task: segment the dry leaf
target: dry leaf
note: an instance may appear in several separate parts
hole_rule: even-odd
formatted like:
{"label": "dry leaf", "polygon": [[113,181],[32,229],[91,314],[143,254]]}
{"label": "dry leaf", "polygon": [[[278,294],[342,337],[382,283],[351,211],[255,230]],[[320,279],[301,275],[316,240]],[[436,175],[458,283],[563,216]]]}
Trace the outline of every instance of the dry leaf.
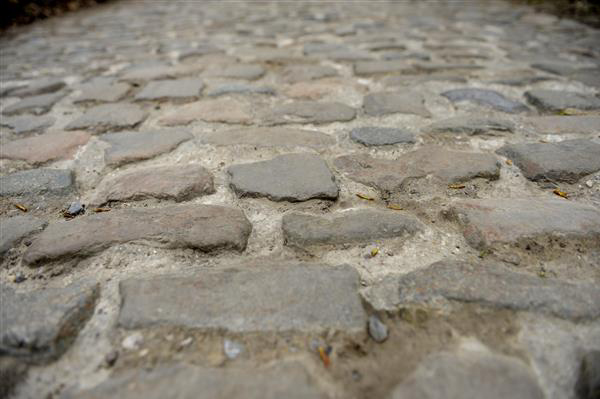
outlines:
{"label": "dry leaf", "polygon": [[371,257],[375,257],[379,252],[379,249],[377,248],[373,248],[370,252]]}
{"label": "dry leaf", "polygon": [[25,206],[21,204],[14,204],[14,206],[18,209],[23,212],[27,212],[28,210],[29,209]]}
{"label": "dry leaf", "polygon": [[95,207],[94,212],[98,213],[103,212],[107,212],[111,210],[111,208],[96,208]]}
{"label": "dry leaf", "polygon": [[402,210],[403,208],[399,205],[394,204],[390,204],[387,206],[389,209],[396,210]]}
{"label": "dry leaf", "polygon": [[318,351],[321,359],[325,367],[329,367],[329,366],[331,362],[330,358],[325,348],[321,346],[319,346]]}
{"label": "dry leaf", "polygon": [[568,193],[565,192],[558,189],[554,189],[553,192],[554,194],[564,198],[567,199],[568,199]]}
{"label": "dry leaf", "polygon": [[466,187],[464,184],[451,184],[447,186],[449,187],[447,188],[454,189],[462,189]]}
{"label": "dry leaf", "polygon": [[507,166],[508,165],[512,165],[513,164],[512,160],[508,159],[506,161]]}
{"label": "dry leaf", "polygon": [[362,199],[372,201],[374,200],[374,198],[364,194],[358,193],[357,192],[356,196]]}

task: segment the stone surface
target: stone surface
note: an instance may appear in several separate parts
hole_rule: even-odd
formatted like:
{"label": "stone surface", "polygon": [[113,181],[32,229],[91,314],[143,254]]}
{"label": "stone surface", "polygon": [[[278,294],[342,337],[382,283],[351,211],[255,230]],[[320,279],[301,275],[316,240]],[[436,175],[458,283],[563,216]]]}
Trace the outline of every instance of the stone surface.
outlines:
{"label": "stone surface", "polygon": [[407,130],[396,128],[374,127],[368,126],[370,127],[362,127],[353,129],[350,133],[350,138],[355,141],[366,146],[372,146],[389,145],[401,143],[415,143],[415,135]]}
{"label": "stone surface", "polygon": [[67,130],[87,130],[96,133],[100,133],[108,131],[122,130],[136,127],[146,118],[147,114],[141,108],[134,104],[122,103],[106,104],[96,106],[89,109],[81,116],[68,124],[65,128]]}
{"label": "stone surface", "polygon": [[112,79],[97,79],[81,86],[81,93],[74,102],[76,103],[91,102],[115,102],[123,99],[127,95],[131,88],[129,84],[121,82],[116,82]]}
{"label": "stone surface", "polygon": [[315,131],[283,127],[260,127],[252,128],[248,128],[220,131],[209,133],[202,138],[203,143],[218,145],[246,145],[262,147],[308,147],[318,149],[323,149],[333,145],[336,142],[334,138],[326,134]]}
{"label": "stone surface", "polygon": [[276,91],[274,88],[266,86],[259,86],[242,83],[229,83],[227,84],[223,84],[216,87],[206,93],[209,96],[213,97],[217,97],[222,95],[235,94],[239,94],[252,95],[256,94],[269,95],[275,95]]}
{"label": "stone surface", "polygon": [[91,201],[94,204],[101,205],[108,202],[133,201],[152,198],[180,201],[188,200],[203,195],[214,193],[213,177],[205,168],[199,165],[185,164],[184,165],[158,166],[135,170],[104,179],[97,188],[96,193]]}
{"label": "stone surface", "polygon": [[91,389],[72,393],[66,396],[66,399],[109,399],[113,398],[128,399],[162,399],[167,398],[190,399],[321,399],[327,398],[312,382],[304,368],[298,363],[283,363],[279,362],[267,368],[238,369],[232,368],[207,368],[183,364],[172,364],[162,365],[150,370],[144,369],[127,371],[111,378]]}
{"label": "stone surface", "polygon": [[142,241],[168,248],[191,248],[206,252],[222,249],[244,250],[252,227],[242,212],[233,208],[209,205],[174,205],[157,208],[127,208],[89,215],[71,220],[50,223],[43,233],[36,237],[23,256],[23,263],[30,265],[35,265],[43,262],[54,261],[64,258],[83,257],[95,254],[113,245],[135,241]]}
{"label": "stone surface", "polygon": [[484,349],[461,348],[453,352],[438,352],[427,357],[410,376],[393,390],[390,399],[478,399],[482,398],[491,399],[543,399],[545,395],[538,383],[534,374],[522,361],[500,354],[496,354]]}
{"label": "stone surface", "polygon": [[331,67],[318,65],[312,65],[308,64],[306,65],[291,65],[285,68],[282,72],[283,79],[289,83],[294,83],[336,76],[338,73],[336,69]]}
{"label": "stone surface", "polygon": [[356,75],[371,75],[388,73],[395,72],[401,72],[410,70],[413,68],[404,60],[389,60],[387,61],[365,61],[357,62],[354,66],[354,71]]}
{"label": "stone surface", "polygon": [[409,180],[420,179],[431,176],[440,184],[463,182],[478,177],[493,180],[498,179],[500,166],[497,159],[491,154],[455,151],[435,146],[427,146],[401,156],[394,160],[373,158],[365,154],[341,156],[335,159],[334,166],[353,180],[369,185],[385,192],[393,192],[402,191],[403,184]]}
{"label": "stone surface", "polygon": [[4,115],[13,115],[25,113],[32,113],[37,115],[46,113],[60,100],[67,94],[63,92],[59,92],[55,93],[44,94],[35,96],[27,97],[13,104],[4,107],[3,112]]}
{"label": "stone surface", "polygon": [[579,139],[577,140],[568,140],[556,143],[531,143],[509,144],[502,147],[496,152],[511,160],[519,167],[526,178],[533,181],[549,181],[575,183],[582,177],[600,170],[600,144],[587,140]]}
{"label": "stone surface", "polygon": [[159,277],[152,279],[131,279],[120,282],[120,291],[123,299],[119,320],[121,326],[127,328],[140,328],[161,325],[167,325],[206,330],[223,329],[233,332],[250,332],[289,331],[322,332],[329,329],[356,332],[364,331],[366,324],[366,316],[358,295],[358,275],[354,269],[348,266],[329,266],[318,264],[275,263],[265,266],[264,261],[220,271],[204,271],[194,277]]}
{"label": "stone surface", "polygon": [[558,90],[536,89],[525,92],[525,96],[530,104],[534,105],[540,112],[556,112],[567,109],[594,110],[600,109],[600,98],[590,94]]}
{"label": "stone surface", "polygon": [[489,118],[466,116],[459,116],[439,121],[423,128],[423,132],[428,133],[447,133],[471,135],[492,135],[504,132],[514,132],[515,124],[507,120],[496,118]]}
{"label": "stone surface", "polygon": [[355,110],[347,105],[335,102],[324,102],[298,101],[291,103],[276,105],[268,111],[264,119],[268,124],[303,123],[310,123],[319,124],[350,121],[355,118],[356,114]]}
{"label": "stone surface", "polygon": [[537,276],[514,272],[502,266],[493,264],[473,264],[465,262],[444,260],[400,277],[395,287],[397,294],[396,298],[386,297],[382,303],[371,303],[377,308],[392,308],[400,305],[428,303],[440,298],[467,303],[475,303],[490,307],[543,313],[570,320],[590,320],[600,316],[600,308],[596,305],[600,299],[600,288],[591,283],[573,283],[552,279],[544,279]]}
{"label": "stone surface", "polygon": [[17,134],[43,131],[54,124],[55,118],[48,116],[19,115],[11,117],[7,116],[0,118],[0,125],[9,127]]}
{"label": "stone surface", "polygon": [[600,395],[600,350],[592,350],[585,354],[582,358],[578,377],[575,388],[577,399],[594,399]]}
{"label": "stone surface", "polygon": [[429,118],[431,114],[425,105],[424,97],[420,93],[402,92],[384,92],[370,94],[364,97],[363,104],[363,108],[366,114],[370,116],[379,116],[396,113],[413,114]]}
{"label": "stone surface", "polygon": [[263,67],[259,65],[245,64],[240,64],[238,65],[232,65],[216,70],[209,74],[209,76],[214,76],[218,77],[234,79],[255,80],[260,78],[267,72]]}
{"label": "stone surface", "polygon": [[62,79],[52,78],[39,79],[41,80],[34,81],[25,87],[11,91],[11,95],[22,97],[29,96],[46,94],[55,92],[65,87],[66,83]]}
{"label": "stone surface", "polygon": [[197,99],[204,87],[204,83],[200,79],[188,78],[180,78],[182,79],[164,80],[158,80],[149,82],[135,97],[136,100],[142,101],[175,100],[187,101]]}
{"label": "stone surface", "polygon": [[368,324],[368,331],[370,336],[375,342],[380,343],[384,342],[388,337],[388,328],[377,316],[373,315],[369,317]]}
{"label": "stone surface", "polygon": [[161,124],[167,126],[186,125],[195,121],[200,120],[208,122],[214,122],[236,124],[250,124],[253,118],[253,113],[251,107],[246,103],[230,98],[220,98],[218,99],[204,100],[184,105],[177,108],[173,111],[165,116],[160,121]]}
{"label": "stone surface", "polygon": [[2,321],[0,328],[0,351],[13,357],[23,357],[35,362],[45,362],[54,360],[62,355],[69,347],[75,339],[79,331],[93,313],[96,300],[99,294],[99,288],[97,284],[81,281],[62,288],[44,288],[28,293],[18,293],[11,286],[2,285],[0,289]]}
{"label": "stone surface", "polygon": [[3,145],[0,149],[0,158],[19,160],[23,160],[30,164],[41,164],[52,160],[61,159],[72,158],[80,146],[86,144],[90,138],[89,134],[77,131],[71,132],[59,131],[12,141]]}
{"label": "stone surface", "polygon": [[564,239],[587,239],[596,240],[600,238],[600,211],[592,206],[559,199],[548,199],[524,198],[516,199],[505,198],[499,199],[464,200],[452,205],[451,210],[458,218],[463,229],[463,233],[469,244],[476,248],[483,248],[501,244],[513,244],[526,243],[537,238],[548,236],[555,236]]}
{"label": "stone surface", "polygon": [[13,173],[0,178],[0,197],[11,197],[49,195],[64,195],[72,192],[75,188],[75,180],[71,170],[55,169],[32,169]]}
{"label": "stone surface", "polygon": [[467,88],[463,89],[459,89],[449,90],[440,94],[454,103],[458,103],[466,101],[481,105],[488,106],[496,110],[508,113],[519,113],[528,111],[528,108],[524,104],[506,97],[500,93],[492,90],[471,88]]}
{"label": "stone surface", "polygon": [[339,189],[332,173],[325,162],[318,156],[310,154],[285,154],[267,161],[235,165],[229,167],[228,172],[231,177],[231,186],[239,197],[266,197],[273,201],[288,201],[292,202],[303,201],[314,198],[323,199],[337,199]]}
{"label": "stone surface", "polygon": [[122,132],[102,135],[102,140],[110,144],[109,148],[105,149],[104,154],[104,159],[107,165],[117,166],[127,163],[134,162],[154,157],[160,154],[168,152],[174,149],[183,142],[189,140],[194,137],[188,132],[181,130],[155,130],[157,131],[139,132]]}
{"label": "stone surface", "polygon": [[0,219],[0,226],[2,234],[0,236],[0,256],[2,256],[10,249],[19,243],[22,239],[42,230],[47,224],[47,222],[32,216],[26,215],[18,215],[7,218]]}
{"label": "stone surface", "polygon": [[397,238],[411,236],[423,230],[423,225],[415,218],[410,215],[391,210],[352,210],[326,217],[297,213],[287,213],[282,219],[282,228],[286,244],[299,247],[305,247],[313,245],[330,245],[350,243],[371,242],[375,240]]}
{"label": "stone surface", "polygon": [[531,117],[526,119],[526,123],[532,127],[532,129],[541,134],[564,134],[573,133],[592,134],[600,132],[600,116],[590,115],[584,115],[580,116],[545,116]]}

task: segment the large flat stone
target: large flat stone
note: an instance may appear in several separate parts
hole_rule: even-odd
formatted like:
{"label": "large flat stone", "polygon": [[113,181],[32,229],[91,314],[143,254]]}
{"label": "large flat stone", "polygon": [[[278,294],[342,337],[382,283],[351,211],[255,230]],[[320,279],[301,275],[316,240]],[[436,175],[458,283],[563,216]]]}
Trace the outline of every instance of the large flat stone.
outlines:
{"label": "large flat stone", "polygon": [[227,170],[231,177],[231,186],[240,197],[266,197],[274,201],[305,201],[312,198],[327,199],[337,199],[339,189],[334,178],[325,161],[316,155],[308,154],[285,154],[267,161],[234,165]]}
{"label": "large flat stone", "polygon": [[535,106],[540,112],[557,112],[566,109],[595,110],[600,109],[600,98],[590,94],[574,92],[570,92],[562,90],[534,89],[525,93],[528,102]]}
{"label": "large flat stone", "polygon": [[23,263],[33,265],[66,257],[83,257],[92,255],[116,244],[141,241],[168,248],[191,248],[206,252],[219,249],[232,249],[240,251],[244,249],[252,227],[242,212],[236,209],[219,206],[203,205],[175,205],[158,208],[126,208],[77,218],[73,220],[55,222],[48,225],[44,232],[36,237],[23,256]]}
{"label": "large flat stone", "polygon": [[579,139],[577,140],[568,140],[556,143],[532,143],[510,144],[504,146],[495,152],[512,160],[521,170],[526,178],[533,181],[551,181],[575,183],[582,177],[600,170],[600,144],[587,140]]}
{"label": "large flat stone", "polygon": [[20,116],[7,116],[0,118],[0,125],[9,127],[11,129],[17,134],[34,132],[43,131],[54,124],[55,118],[48,116],[18,115]]}
{"label": "large flat stone", "polygon": [[195,121],[200,120],[208,122],[213,122],[235,124],[251,124],[253,117],[253,112],[249,104],[230,98],[217,98],[219,99],[204,100],[180,106],[164,117],[160,121],[161,125],[169,126],[186,125]]}
{"label": "large flat stone", "polygon": [[203,143],[218,145],[246,145],[262,147],[308,147],[318,149],[327,148],[335,144],[335,139],[329,135],[316,131],[283,127],[251,127],[247,128],[212,132],[205,135],[202,139]]}
{"label": "large flat stone", "polygon": [[247,64],[239,64],[235,65],[231,65],[221,68],[213,70],[207,73],[207,76],[219,77],[233,79],[255,80],[261,78],[266,72],[265,68],[259,65]]}
{"label": "large flat stone", "polygon": [[45,362],[54,360],[64,353],[75,339],[79,331],[93,313],[96,300],[99,293],[99,285],[86,282],[79,282],[63,288],[45,288],[26,293],[17,293],[11,286],[5,285],[0,286],[2,323],[0,323],[0,352],[15,357],[23,357],[36,362]]}
{"label": "large flat stone", "polygon": [[350,137],[352,140],[367,146],[372,146],[391,145],[401,143],[415,143],[415,138],[414,134],[406,130],[397,128],[376,127],[368,126],[367,127],[363,127],[352,129],[350,133]]}
{"label": "large flat stone", "polygon": [[150,81],[135,97],[136,100],[143,101],[174,100],[178,100],[187,101],[197,99],[204,87],[203,80],[191,78],[182,78],[182,79]]}
{"label": "large flat stone", "polygon": [[213,178],[209,171],[199,165],[186,164],[182,165],[156,166],[123,173],[103,180],[98,187],[91,203],[101,205],[108,202],[133,201],[152,198],[182,201],[194,198],[198,196],[209,194],[214,192]]}
{"label": "large flat stone", "polygon": [[68,124],[65,128],[67,130],[88,130],[97,133],[134,128],[138,125],[146,118],[147,114],[139,106],[132,104],[124,103],[106,104],[96,106],[89,109],[81,116]]}
{"label": "large flat stone", "polygon": [[356,114],[355,110],[347,105],[335,102],[296,101],[298,102],[276,105],[266,113],[264,118],[266,123],[271,124],[300,123],[307,123],[322,124],[336,122],[346,122],[355,118]]}
{"label": "large flat stone", "polygon": [[4,255],[8,250],[18,244],[23,238],[40,231],[47,225],[47,222],[32,216],[26,215],[17,215],[12,217],[0,219],[0,229],[2,234],[0,236],[0,256]]}
{"label": "large flat stone", "polygon": [[36,195],[63,195],[71,193],[74,189],[75,183],[73,174],[70,170],[56,169],[32,169],[13,173],[0,178],[0,197],[14,197]]}
{"label": "large flat stone", "polygon": [[362,61],[355,63],[354,68],[354,73],[357,75],[368,75],[381,74],[395,72],[405,72],[409,71],[414,68],[404,60],[389,60],[387,61]]}
{"label": "large flat stone", "polygon": [[115,102],[124,98],[132,87],[129,84],[121,82],[116,82],[112,79],[98,78],[81,86],[81,93],[78,98],[74,101],[75,103],[90,102]]}
{"label": "large flat stone", "polygon": [[494,135],[503,132],[513,132],[515,128],[514,123],[503,119],[487,117],[459,116],[439,121],[423,128],[423,132],[430,133],[447,133],[471,135]]}
{"label": "large flat stone", "polygon": [[526,124],[530,125],[537,133],[544,134],[567,134],[571,133],[590,134],[595,134],[600,133],[600,116],[594,115],[570,116],[552,116],[546,116],[530,117],[525,120]]}
{"label": "large flat stone", "polygon": [[479,177],[494,180],[498,179],[500,166],[496,157],[491,154],[467,152],[449,150],[435,146],[428,146],[403,155],[394,160],[373,158],[365,154],[339,156],[334,162],[334,166],[353,180],[369,185],[385,192],[394,192],[401,191],[404,183],[408,180],[430,176],[439,184],[444,184],[462,182]]}
{"label": "large flat stone", "polygon": [[59,131],[12,141],[5,144],[0,148],[0,158],[19,160],[23,160],[30,164],[41,164],[52,160],[61,159],[65,159],[73,157],[79,147],[87,143],[90,138],[88,133],[78,131],[74,132],[69,132]]}
{"label": "large flat stone", "polygon": [[288,245],[303,247],[314,245],[332,245],[356,242],[369,242],[380,239],[406,237],[414,234],[422,230],[422,225],[415,217],[394,211],[370,210],[356,210],[336,214],[326,217],[297,213],[290,213],[285,215],[282,220],[282,227],[285,240]]}
{"label": "large flat stone", "polygon": [[427,357],[418,367],[413,374],[395,388],[389,398],[393,399],[507,399],[543,399],[545,396],[533,372],[520,360],[500,354],[496,354],[482,348],[460,348],[453,352],[438,352]]}
{"label": "large flat stone", "polygon": [[380,303],[374,302],[375,307],[390,308],[394,306],[427,303],[440,298],[467,303],[475,303],[490,307],[543,313],[570,320],[590,320],[600,316],[600,309],[597,305],[600,301],[600,287],[590,283],[573,283],[552,279],[545,279],[537,276],[514,272],[502,266],[493,264],[473,264],[450,260],[437,262],[425,268],[410,273],[400,277],[396,286],[397,298],[387,297]]}
{"label": "large flat stone", "polygon": [[151,370],[143,369],[122,372],[91,389],[68,394],[65,399],[164,399],[168,398],[187,399],[323,399],[328,397],[319,391],[303,367],[297,363],[279,363],[266,367],[248,369],[224,368],[213,369],[184,364],[171,364],[161,365]]}
{"label": "large flat stone", "polygon": [[413,114],[429,118],[431,114],[425,105],[425,101],[422,94],[413,92],[384,92],[370,94],[364,97],[363,104],[363,108],[366,114],[370,116],[381,116],[396,113]]}
{"label": "large flat stone", "polygon": [[291,65],[286,67],[282,72],[284,81],[290,83],[294,83],[330,77],[338,75],[337,69],[328,66],[314,65],[307,64],[305,65]]}
{"label": "large flat stone", "polygon": [[115,166],[138,161],[154,157],[160,154],[168,152],[174,149],[183,142],[189,140],[193,137],[189,132],[181,130],[156,130],[158,131],[140,132],[122,132],[102,135],[102,140],[109,143],[110,147],[104,150],[104,158],[107,165]]}
{"label": "large flat stone", "polygon": [[67,85],[63,79],[55,78],[43,78],[29,83],[26,87],[14,90],[9,94],[21,97],[39,95],[53,93],[65,87]]}
{"label": "large flat stone", "polygon": [[3,110],[3,115],[14,115],[24,113],[32,113],[37,115],[49,112],[52,107],[56,103],[66,95],[65,91],[64,92],[53,93],[27,97],[13,104],[6,106]]}
{"label": "large flat stone", "polygon": [[321,332],[331,329],[349,332],[363,332],[366,326],[366,315],[358,294],[358,273],[348,265],[335,267],[319,264],[274,264],[266,266],[262,262],[219,271],[205,271],[193,277],[159,277],[151,279],[131,279],[120,282],[120,291],[123,299],[119,320],[121,326],[127,328],[139,328],[166,325],[208,330],[221,329],[234,332],[261,332],[284,331]]}
{"label": "large flat stone", "polygon": [[454,103],[466,101],[481,105],[485,105],[502,112],[511,113],[517,113],[529,111],[528,110],[527,106],[517,101],[510,99],[495,91],[485,89],[469,88],[459,89],[449,90],[440,94]]}
{"label": "large flat stone", "polygon": [[600,239],[600,211],[592,206],[561,199],[549,199],[523,198],[519,199],[503,198],[498,199],[464,200],[452,205],[451,212],[456,215],[463,229],[463,233],[469,244],[476,248],[483,248],[493,246],[497,244],[518,244],[543,237],[554,236],[569,239],[584,239],[596,240]]}

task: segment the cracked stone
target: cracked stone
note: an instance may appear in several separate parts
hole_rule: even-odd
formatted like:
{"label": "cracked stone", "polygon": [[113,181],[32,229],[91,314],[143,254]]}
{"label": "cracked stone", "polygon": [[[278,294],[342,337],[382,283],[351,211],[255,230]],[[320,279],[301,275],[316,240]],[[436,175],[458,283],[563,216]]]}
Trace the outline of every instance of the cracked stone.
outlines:
{"label": "cracked stone", "polygon": [[415,143],[415,137],[413,133],[402,129],[381,127],[368,127],[354,128],[350,133],[350,139],[366,146],[374,146],[389,145],[401,143]]}
{"label": "cracked stone", "polygon": [[572,92],[561,90],[535,89],[525,93],[525,98],[541,112],[556,112],[570,108],[584,110],[595,110],[600,109],[600,98],[597,97],[591,94]]}
{"label": "cracked stone", "polygon": [[200,79],[186,78],[180,79],[150,81],[135,97],[136,100],[141,101],[175,100],[188,101],[197,99],[204,87],[204,83]]}
{"label": "cracked stone", "polygon": [[329,135],[316,131],[305,130],[285,127],[259,127],[253,128],[249,128],[221,131],[212,132],[203,137],[202,142],[215,145],[246,145],[262,147],[308,147],[318,149],[325,149],[335,144],[335,139]]}
{"label": "cracked stone", "polygon": [[53,93],[27,97],[16,103],[6,106],[3,111],[3,115],[14,115],[29,112],[38,115],[49,112],[53,105],[63,98],[67,94],[64,92],[59,92],[57,93]]}
{"label": "cracked stone", "polygon": [[515,124],[507,120],[495,118],[489,118],[466,116],[459,116],[439,121],[423,128],[423,132],[438,133],[448,133],[472,135],[492,135],[497,134],[500,132],[513,132],[515,128]]}
{"label": "cracked stone", "polygon": [[67,130],[88,130],[96,133],[100,133],[112,130],[120,130],[133,128],[140,124],[147,117],[147,113],[138,106],[133,104],[124,103],[116,104],[105,104],[96,106],[89,109],[81,116],[68,124],[65,128]]}
{"label": "cracked stone", "polygon": [[533,372],[520,360],[505,355],[492,353],[486,348],[461,348],[452,352],[438,352],[426,357],[412,374],[392,391],[390,399],[435,399],[439,398],[456,399],[476,399],[480,398],[493,399],[543,399],[545,396]]}
{"label": "cracked stone", "polygon": [[250,105],[234,99],[228,98],[220,98],[218,99],[204,100],[184,105],[179,107],[160,120],[161,124],[166,126],[185,125],[198,120],[202,120],[208,122],[214,122],[236,124],[251,124],[253,117],[253,113]]}
{"label": "cracked stone", "polygon": [[91,389],[67,394],[66,399],[136,399],[140,398],[151,399],[177,398],[182,399],[324,399],[328,397],[319,391],[303,367],[299,363],[279,362],[268,367],[243,369],[227,368],[207,368],[185,364],[162,364],[152,369],[128,370],[120,373]]}
{"label": "cracked stone", "polygon": [[413,114],[425,117],[431,117],[431,114],[425,105],[425,100],[421,93],[401,92],[384,92],[370,94],[364,97],[363,106],[365,113],[370,116],[381,116],[396,113]]}
{"label": "cracked stone", "polygon": [[542,313],[573,321],[594,319],[600,315],[600,308],[596,305],[600,299],[600,288],[590,283],[573,283],[551,279],[543,279],[537,276],[515,272],[498,264],[473,264],[459,261],[445,260],[434,263],[427,267],[404,275],[398,278],[396,282],[384,282],[383,285],[390,284],[395,287],[396,295],[385,299],[376,292],[381,288],[375,285],[370,293],[376,300],[371,303],[379,310],[412,304],[429,303],[441,298],[464,303],[475,303],[489,307]]}
{"label": "cracked stone", "polygon": [[50,223],[44,231],[34,239],[23,256],[23,263],[31,266],[44,262],[67,258],[90,256],[113,245],[135,241],[141,241],[168,248],[190,248],[205,252],[221,249],[244,250],[252,227],[242,212],[233,208],[209,205],[173,205],[159,208],[128,208],[113,210],[109,212],[87,215],[71,220]]}
{"label": "cracked stone", "polygon": [[496,181],[499,177],[500,164],[493,154],[454,151],[435,146],[427,146],[403,155],[394,160],[373,158],[365,154],[347,155],[336,158],[334,162],[334,166],[353,180],[376,188],[385,192],[393,192],[402,191],[402,187],[407,181],[418,178],[424,178],[430,175],[440,184],[464,182],[478,177]]}
{"label": "cracked stone", "polygon": [[335,102],[296,101],[298,102],[276,105],[268,111],[265,117],[266,122],[272,124],[299,123],[311,123],[320,124],[336,122],[344,122],[349,121],[355,118],[356,114],[355,110],[347,105]]}
{"label": "cracked stone", "polygon": [[213,193],[215,192],[213,178],[209,171],[200,165],[187,164],[183,165],[155,166],[123,173],[103,180],[98,187],[95,194],[90,202],[99,205],[115,201],[135,201],[150,198],[155,198],[169,200],[174,200],[178,202]]}
{"label": "cracked stone", "polygon": [[175,149],[181,143],[193,138],[190,132],[179,130],[157,130],[159,131],[139,132],[122,132],[102,135],[102,140],[110,144],[109,148],[105,149],[104,154],[104,159],[107,165],[118,166],[127,163],[148,159]]}
{"label": "cracked stone", "polygon": [[46,362],[54,360],[61,356],[69,347],[75,339],[78,333],[92,315],[99,292],[99,285],[86,282],[77,282],[63,288],[49,287],[26,293],[18,293],[12,287],[5,285],[1,286],[2,305],[1,309],[3,322],[0,327],[0,351],[11,356],[24,358],[36,362]]}
{"label": "cracked stone", "polygon": [[528,108],[523,103],[510,99],[495,91],[484,89],[467,88],[463,89],[455,89],[441,93],[441,95],[447,98],[454,103],[466,101],[481,105],[488,106],[499,111],[510,113],[519,113],[528,111]]}
{"label": "cracked stone", "polygon": [[600,144],[585,139],[568,140],[556,143],[530,143],[508,144],[495,151],[513,161],[519,168],[527,179],[534,181],[552,181],[572,183],[576,183],[580,178],[600,170]]}
{"label": "cracked stone", "polygon": [[30,164],[41,164],[52,160],[61,159],[69,159],[73,157],[80,146],[86,144],[90,138],[90,135],[84,132],[69,132],[59,131],[57,132],[47,133],[40,135],[12,141],[5,144],[0,148],[0,158],[19,160],[23,160]]}
{"label": "cracked stone", "polygon": [[462,200],[452,205],[451,211],[458,219],[465,237],[471,246],[478,248],[485,248],[500,244],[518,244],[522,241],[526,243],[537,238],[548,236],[556,236],[562,239],[579,240],[596,240],[600,238],[600,212],[594,206],[558,199],[544,199],[528,198],[514,199],[505,198],[497,199]]}
{"label": "cracked stone", "polygon": [[358,274],[352,267],[315,264],[269,263],[262,262],[216,271],[206,270],[194,277],[158,277],[150,279],[131,279],[120,282],[120,290],[123,300],[118,322],[123,328],[133,329],[163,325],[209,330],[222,329],[234,332],[280,332],[287,331],[322,332],[331,329],[357,334],[365,330],[366,316],[358,294]]}
{"label": "cracked stone", "polygon": [[22,239],[42,230],[47,224],[47,222],[32,216],[26,215],[17,215],[12,217],[0,219],[0,224],[2,227],[2,233],[0,237],[0,256],[4,255],[7,251],[18,244]]}
{"label": "cracked stone", "polygon": [[367,210],[356,210],[336,214],[326,217],[297,213],[286,214],[282,219],[282,228],[286,244],[302,248],[314,245],[333,245],[351,243],[369,242],[380,239],[387,239],[411,236],[423,230],[423,225],[412,216],[395,211]]}
{"label": "cracked stone", "polygon": [[339,190],[334,177],[324,160],[313,154],[287,154],[279,156],[267,161],[234,165],[229,168],[228,172],[231,177],[231,186],[239,197],[266,197],[273,201],[288,201],[293,202],[304,201],[315,198],[320,199],[337,199]]}

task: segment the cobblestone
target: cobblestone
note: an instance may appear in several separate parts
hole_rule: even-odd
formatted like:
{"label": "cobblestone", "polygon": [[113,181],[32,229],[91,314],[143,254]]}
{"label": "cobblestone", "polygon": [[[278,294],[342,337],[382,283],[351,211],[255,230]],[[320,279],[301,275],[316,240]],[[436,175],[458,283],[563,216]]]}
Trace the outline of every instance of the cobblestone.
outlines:
{"label": "cobblestone", "polygon": [[[598,30],[509,0],[458,2],[169,2],[112,1],[1,33],[0,80],[0,285],[11,306],[2,306],[2,333],[9,327],[14,341],[0,350],[0,395],[20,399],[59,397],[321,397],[325,398],[466,397],[586,398],[598,379],[585,355],[600,348],[598,297],[600,250],[600,98]],[[89,290],[77,291],[71,284],[89,280]]]}

